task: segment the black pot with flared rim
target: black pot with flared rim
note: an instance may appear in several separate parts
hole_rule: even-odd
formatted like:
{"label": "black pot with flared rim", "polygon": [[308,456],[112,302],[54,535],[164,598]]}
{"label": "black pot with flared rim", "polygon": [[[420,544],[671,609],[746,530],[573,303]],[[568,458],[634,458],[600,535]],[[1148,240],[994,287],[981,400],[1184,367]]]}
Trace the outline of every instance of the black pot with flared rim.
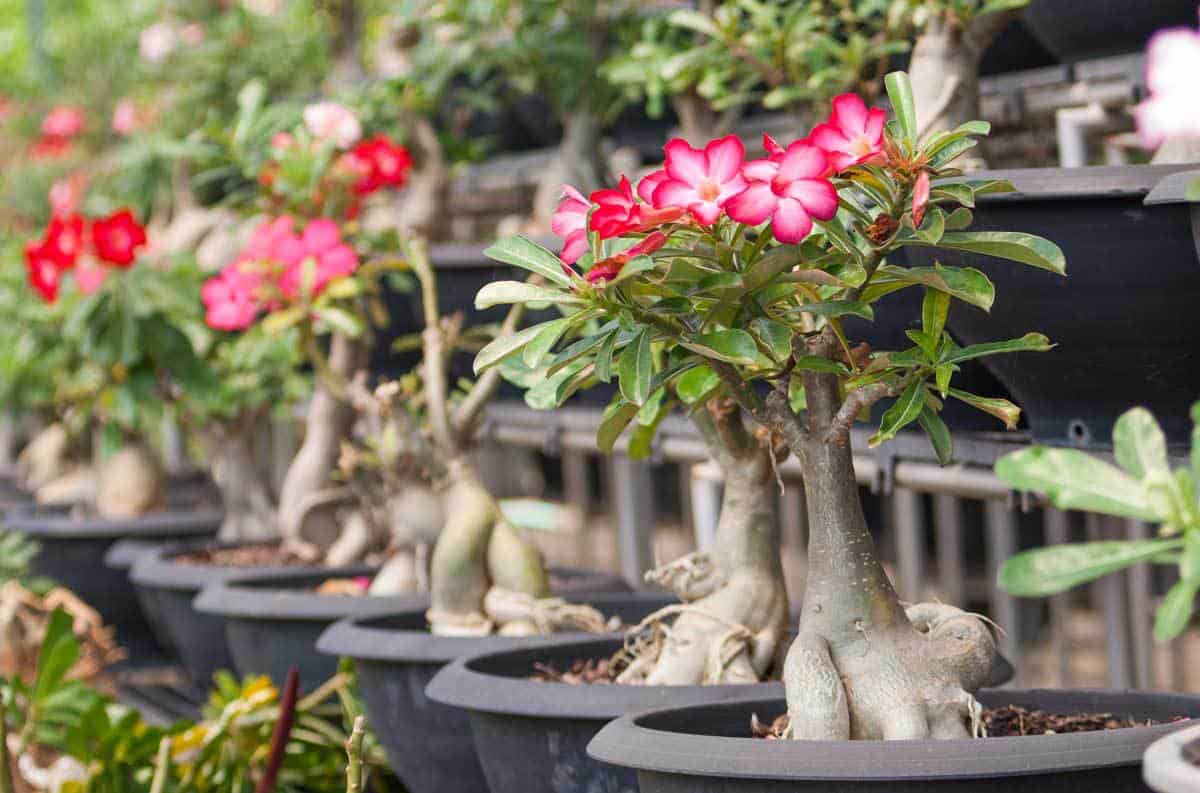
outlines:
{"label": "black pot with flared rim", "polygon": [[105,559],[116,544],[124,540],[135,540],[146,545],[162,546],[187,540],[215,538],[223,519],[223,511],[210,508],[194,508],[186,510],[164,510],[129,519],[75,518],[66,509],[29,505],[8,511],[4,520],[5,528],[38,541],[40,550],[33,564],[34,572],[67,587],[100,613],[106,623],[115,628],[118,643],[127,650],[130,663],[138,664],[161,659],[164,648],[158,640],[159,633],[152,622],[145,619],[126,569],[107,566]]}
{"label": "black pot with flared rim", "polygon": [[911,265],[971,266],[983,270],[995,284],[996,296],[990,313],[959,302],[952,307],[947,327],[963,345],[1017,338],[1030,331],[1044,332],[1057,346],[1048,352],[988,356],[982,360],[1025,411],[1034,439],[1040,443],[1106,448],[1116,417],[1133,405],[1145,405],[1156,415],[1173,445],[1187,445],[1191,430],[1189,407],[1200,393],[1200,317],[1194,298],[1200,294],[1200,212],[1183,197],[1188,184],[1200,173],[1190,166],[1124,166],[1063,169],[1023,169],[972,174],[971,179],[1009,179],[1018,191],[978,197],[973,231],[1018,231],[1041,235],[1062,247],[1067,263],[1067,277],[1006,260],[944,249],[908,248],[904,252]]}
{"label": "black pot with flared rim", "polygon": [[1062,62],[1144,51],[1148,41],[1155,32],[1170,27],[1196,27],[1196,3],[1192,0],[1033,0],[1023,13],[1023,21],[1035,38]]}
{"label": "black pot with flared rim", "polygon": [[273,571],[239,575],[207,585],[194,601],[194,608],[202,617],[211,616],[221,621],[234,670],[240,675],[268,675],[277,686],[282,686],[291,667],[297,667],[301,690],[311,691],[337,673],[338,658],[316,652],[316,643],[323,631],[338,620],[400,610],[428,608],[428,596],[424,594],[385,596],[355,596],[320,594],[315,590],[323,583],[334,578],[373,577],[379,567],[361,566],[296,571]]}
{"label": "black pot with flared rim", "polygon": [[[369,722],[385,748],[390,766],[411,793],[480,793],[487,790],[487,782],[477,756],[467,712],[440,704],[426,697],[425,688],[442,667],[462,657],[519,648],[545,641],[545,637],[449,637],[430,634],[423,610],[411,610],[386,616],[337,622],[324,633],[317,645],[320,652],[353,659]],[[591,595],[567,595],[569,600],[593,605],[607,616],[615,616],[632,625],[657,609],[678,601],[667,594],[632,593]],[[578,640],[596,637],[584,634],[563,634]]]}
{"label": "black pot with flared rim", "polygon": [[533,646],[462,658],[443,668],[425,690],[430,700],[467,711],[477,754],[491,793],[590,793],[637,793],[636,771],[593,760],[586,753],[587,745],[606,723],[627,714],[675,706],[722,702],[754,695],[762,698],[783,696],[783,683],[700,686],[580,685],[529,680],[538,663],[565,671],[576,661],[609,658],[624,644],[621,638],[587,639],[547,637]]}
{"label": "black pot with flared rim", "polygon": [[[1176,723],[1095,732],[966,740],[820,741],[765,740],[748,737],[752,715],[769,722],[787,710],[783,698],[748,697],[740,701],[668,709],[620,718],[603,729],[587,748],[591,757],[637,770],[641,793],[948,793],[1011,793],[1020,789],[1042,793],[1137,793],[1145,790],[1140,767],[1143,752],[1152,742],[1182,726]],[[1200,696],[1126,691],[984,689],[977,696],[986,707],[1013,705],[1056,713],[1109,713],[1141,720],[1200,716]]]}
{"label": "black pot with flared rim", "polygon": [[[1146,751],[1143,757],[1143,779],[1155,793],[1193,793],[1200,790],[1200,765],[1192,760],[1196,748],[1200,746],[1200,725],[1195,725],[1169,734],[1155,741]],[[1190,751],[1185,754],[1185,747],[1190,747]]]}

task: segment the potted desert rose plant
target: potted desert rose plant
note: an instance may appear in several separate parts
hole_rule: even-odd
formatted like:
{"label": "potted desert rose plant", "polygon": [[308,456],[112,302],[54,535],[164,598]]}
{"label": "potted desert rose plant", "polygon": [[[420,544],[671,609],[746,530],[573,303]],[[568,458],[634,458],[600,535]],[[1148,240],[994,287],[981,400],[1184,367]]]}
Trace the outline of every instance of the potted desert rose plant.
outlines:
{"label": "potted desert rose plant", "polygon": [[[1078,450],[1035,447],[1006,455],[995,463],[996,474],[1014,489],[1041,494],[1055,507],[1066,510],[1080,510],[1142,521],[1159,527],[1156,538],[1140,540],[1108,540],[1066,544],[1022,552],[1005,563],[1000,572],[1000,585],[1015,595],[1038,598],[1062,592],[1142,562],[1174,567],[1177,578],[1158,605],[1154,626],[1155,640],[1168,641],[1183,634],[1192,619],[1200,582],[1200,402],[1190,409],[1194,429],[1191,458],[1179,455],[1179,465],[1173,469],[1165,435],[1150,411],[1140,407],[1127,411],[1116,422],[1113,433],[1113,463]],[[1200,767],[1196,763],[1198,728],[1193,726],[1159,739],[1146,751],[1144,772],[1147,783],[1161,793],[1184,793],[1200,785]]]}
{"label": "potted desert rose plant", "polygon": [[[589,216],[589,250],[566,272],[557,256],[523,239],[502,240],[494,250],[542,275],[546,285],[494,284],[480,294],[480,302],[554,301],[577,307],[578,322],[592,315],[615,323],[614,339],[556,343],[568,326],[547,323],[525,330],[524,339],[483,350],[475,362],[482,371],[514,355],[546,361],[560,399],[605,377],[617,377],[621,392],[606,413],[601,438],[617,435],[640,416],[647,425],[658,394],[699,369],[765,433],[797,457],[804,475],[810,526],[807,579],[797,635],[781,667],[787,702],[754,691],[729,703],[692,706],[614,721],[591,742],[589,752],[599,760],[638,770],[642,790],[689,789],[758,790],[764,779],[792,783],[821,780],[848,789],[872,779],[915,784],[938,778],[971,779],[967,789],[986,789],[997,776],[1080,774],[1099,789],[1125,789],[1141,748],[1155,736],[1155,728],[1086,736],[1050,736],[972,741],[986,732],[986,707],[1037,702],[1037,692],[980,692],[1001,664],[990,628],[984,618],[941,603],[901,604],[880,562],[860,504],[853,467],[850,432],[857,418],[876,402],[891,401],[870,444],[884,443],[910,424],[924,429],[939,460],[951,460],[951,437],[938,414],[946,399],[963,400],[1011,425],[1018,411],[1011,403],[958,390],[953,384],[958,362],[1003,353],[1046,350],[1051,344],[1039,333],[978,345],[958,346],[945,331],[945,317],[954,299],[976,310],[990,307],[995,289],[978,270],[941,266],[922,268],[892,264],[890,254],[912,245],[937,246],[949,234],[954,244],[1062,274],[1066,264],[1056,244],[1019,231],[971,232],[972,196],[1008,188],[1000,182],[962,178],[953,161],[988,129],[975,121],[956,130],[919,138],[908,76],[896,72],[885,80],[896,116],[878,134],[822,150],[815,135],[784,147],[770,143],[768,158],[747,163],[677,145],[679,160],[654,179],[648,202],[628,190],[598,196]],[[873,350],[844,332],[843,317],[887,311],[889,294],[914,286],[925,291],[921,326],[905,349]],[[732,625],[710,656],[718,664],[744,651],[747,633]],[[1088,751],[1089,744],[1112,748],[1109,756],[1086,763],[1063,764],[1063,752]],[[752,715],[776,724],[781,741],[755,740]],[[1197,704],[1131,702],[1136,716]],[[1085,697],[1051,696],[1047,707],[1078,707]]]}
{"label": "potted desert rose plant", "polygon": [[41,238],[27,243],[24,252],[30,291],[46,305],[34,320],[55,337],[59,367],[52,375],[54,422],[24,449],[21,469],[39,504],[11,511],[4,520],[9,529],[37,539],[43,547],[35,565],[38,572],[63,583],[101,611],[106,621],[115,625],[122,643],[153,646],[123,571],[110,569],[102,563],[108,550],[123,539],[162,543],[193,537],[215,537],[222,514],[196,491],[171,490],[153,442],[167,410],[175,410],[185,394],[203,394],[215,381],[192,340],[202,315],[191,299],[201,275],[185,263],[150,261],[144,252],[148,241],[143,227],[128,209],[88,217],[71,206],[53,216]]}

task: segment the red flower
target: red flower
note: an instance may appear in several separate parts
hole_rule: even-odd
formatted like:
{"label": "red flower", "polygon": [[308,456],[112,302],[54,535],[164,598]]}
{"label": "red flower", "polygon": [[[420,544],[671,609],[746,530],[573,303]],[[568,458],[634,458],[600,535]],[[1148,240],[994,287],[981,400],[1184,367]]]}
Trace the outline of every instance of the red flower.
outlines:
{"label": "red flower", "polygon": [[655,231],[627,250],[604,259],[594,265],[585,275],[585,280],[590,283],[611,280],[615,278],[629,261],[641,255],[648,255],[662,248],[668,240],[667,236],[661,232]]}
{"label": "red flower", "polygon": [[591,207],[589,201],[572,186],[563,184],[563,197],[552,217],[551,226],[553,233],[563,239],[564,244],[559,258],[566,264],[573,264],[588,249],[587,228],[587,217]]}
{"label": "red flower", "polygon": [[393,143],[386,135],[378,135],[356,145],[350,155],[364,174],[354,186],[354,191],[361,195],[369,194],[385,187],[402,187],[412,166],[412,159],[406,147]]}
{"label": "red flower", "polygon": [[29,147],[29,154],[32,159],[41,160],[59,159],[68,155],[72,147],[71,140],[63,138],[43,136]]}
{"label": "red flower", "polygon": [[145,244],[147,240],[145,230],[134,218],[130,209],[122,209],[104,219],[94,221],[92,225],[92,242],[97,256],[105,261],[121,267],[127,267],[134,261],[137,248]]}
{"label": "red flower", "polygon": [[26,244],[24,251],[28,274],[29,283],[46,303],[52,303],[56,301],[61,273],[61,270],[51,252],[47,251],[45,243],[31,242]]}
{"label": "red flower", "polygon": [[737,136],[729,135],[723,138],[709,142],[703,150],[692,148],[685,140],[678,138],[669,141],[664,148],[666,154],[665,171],[666,177],[653,190],[652,203],[657,208],[685,206],[700,224],[711,225],[719,218],[726,202],[746,188],[747,184],[741,173],[744,159],[744,148]]}
{"label": "red flower", "polygon": [[750,186],[726,202],[725,211],[734,220],[755,226],[771,218],[774,237],[781,242],[795,244],[802,241],[812,229],[814,219],[829,220],[837,213],[838,193],[825,176],[829,162],[823,151],[805,141],[795,141],[781,154],[747,163],[742,170]]}
{"label": "red flower", "polygon": [[828,122],[818,125],[811,134],[809,140],[828,154],[830,164],[837,173],[859,164],[881,164],[885,159],[883,148],[883,133],[887,114],[881,109],[868,109],[864,101],[855,94],[843,94],[833,99],[833,111]]}
{"label": "red flower", "polygon": [[589,199],[598,207],[592,212],[589,223],[590,229],[599,233],[602,239],[617,237],[629,232],[646,230],[678,219],[686,211],[683,207],[652,208],[639,202],[634,195],[629,179],[622,174],[617,189],[604,189],[593,192]]}
{"label": "red flower", "polygon": [[930,197],[930,176],[928,171],[922,170],[918,175],[914,186],[912,202],[912,218],[914,227],[919,229],[923,221]]}
{"label": "red flower", "polygon": [[50,220],[41,248],[45,255],[53,259],[60,270],[66,270],[74,266],[84,246],[84,219],[78,215],[72,215],[65,217],[55,216]]}

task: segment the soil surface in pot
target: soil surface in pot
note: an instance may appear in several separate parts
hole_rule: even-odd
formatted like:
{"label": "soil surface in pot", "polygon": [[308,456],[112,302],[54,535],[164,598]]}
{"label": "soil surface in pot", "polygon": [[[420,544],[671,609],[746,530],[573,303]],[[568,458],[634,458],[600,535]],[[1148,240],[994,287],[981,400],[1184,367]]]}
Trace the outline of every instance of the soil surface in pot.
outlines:
{"label": "soil surface in pot", "polygon": [[[1091,732],[1153,726],[1185,721],[1188,717],[1180,716],[1164,720],[1139,720],[1110,713],[1087,713],[1061,714],[1026,708],[1016,705],[1007,705],[991,708],[984,708],[983,718],[988,738],[1017,737]],[[769,723],[760,722],[755,715],[751,721],[751,733],[753,737],[772,740],[782,739],[788,726],[788,716],[784,714]]]}
{"label": "soil surface in pot", "polygon": [[173,555],[172,561],[182,564],[227,567],[266,567],[275,568],[311,566],[320,562],[319,558],[303,554],[277,543],[269,542],[231,546],[202,547]]}

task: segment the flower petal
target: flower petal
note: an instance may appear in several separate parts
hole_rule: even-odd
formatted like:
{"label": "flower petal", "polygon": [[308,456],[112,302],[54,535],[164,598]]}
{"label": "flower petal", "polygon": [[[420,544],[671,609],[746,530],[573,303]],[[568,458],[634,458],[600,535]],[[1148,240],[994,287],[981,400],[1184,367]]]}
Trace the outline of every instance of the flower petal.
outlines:
{"label": "flower petal", "polygon": [[754,225],[758,225],[767,219],[777,207],[779,200],[767,182],[757,181],[750,184],[744,191],[729,199],[724,206],[725,210],[730,217],[739,222]]}
{"label": "flower petal", "polygon": [[691,204],[702,200],[697,191],[693,186],[681,181],[670,179],[659,184],[654,191],[652,203],[656,208],[671,206],[687,207]]}
{"label": "flower petal", "polygon": [[825,179],[801,179],[793,182],[789,185],[787,192],[787,198],[797,200],[812,217],[822,220],[829,220],[836,214],[838,206],[838,194],[832,183]]}
{"label": "flower petal", "polygon": [[776,239],[783,243],[798,244],[811,232],[813,224],[811,218],[799,201],[791,198],[783,198],[779,202],[772,221],[772,230]]}
{"label": "flower petal", "polygon": [[750,180],[768,182],[772,181],[779,172],[779,164],[769,159],[758,159],[745,164],[742,170],[744,177]]}
{"label": "flower petal", "polygon": [[881,140],[886,121],[886,112],[878,108],[872,108],[869,112],[865,128],[866,134],[871,141],[877,143],[881,144]]}
{"label": "flower petal", "polygon": [[564,245],[560,254],[560,259],[567,264],[572,264],[578,260],[588,249],[588,242],[586,230],[580,229],[567,235],[564,241]]}
{"label": "flower petal", "polygon": [[709,142],[706,146],[704,151],[707,162],[708,177],[717,184],[722,184],[737,177],[743,164],[745,155],[744,147],[740,139],[734,135],[728,135],[723,138]]}
{"label": "flower petal", "polygon": [[663,149],[666,155],[665,170],[672,179],[682,181],[692,185],[697,185],[708,176],[708,166],[704,151],[693,149],[683,138],[676,138],[669,141]]}
{"label": "flower petal", "polygon": [[833,112],[829,121],[849,134],[860,133],[865,130],[868,117],[868,110],[866,104],[857,94],[847,93],[835,97],[832,102]]}
{"label": "flower petal", "polygon": [[796,179],[817,177],[822,175],[826,170],[828,162],[825,152],[821,149],[805,141],[796,141],[789,145],[787,150],[780,163],[778,179],[789,182]]}
{"label": "flower petal", "polygon": [[340,243],[340,230],[335,222],[327,218],[318,218],[309,222],[303,230],[302,239],[305,247],[310,254],[320,254],[333,248]]}
{"label": "flower petal", "polygon": [[690,211],[697,221],[703,225],[712,225],[720,216],[722,209],[716,202],[698,202],[691,203],[688,207]]}

